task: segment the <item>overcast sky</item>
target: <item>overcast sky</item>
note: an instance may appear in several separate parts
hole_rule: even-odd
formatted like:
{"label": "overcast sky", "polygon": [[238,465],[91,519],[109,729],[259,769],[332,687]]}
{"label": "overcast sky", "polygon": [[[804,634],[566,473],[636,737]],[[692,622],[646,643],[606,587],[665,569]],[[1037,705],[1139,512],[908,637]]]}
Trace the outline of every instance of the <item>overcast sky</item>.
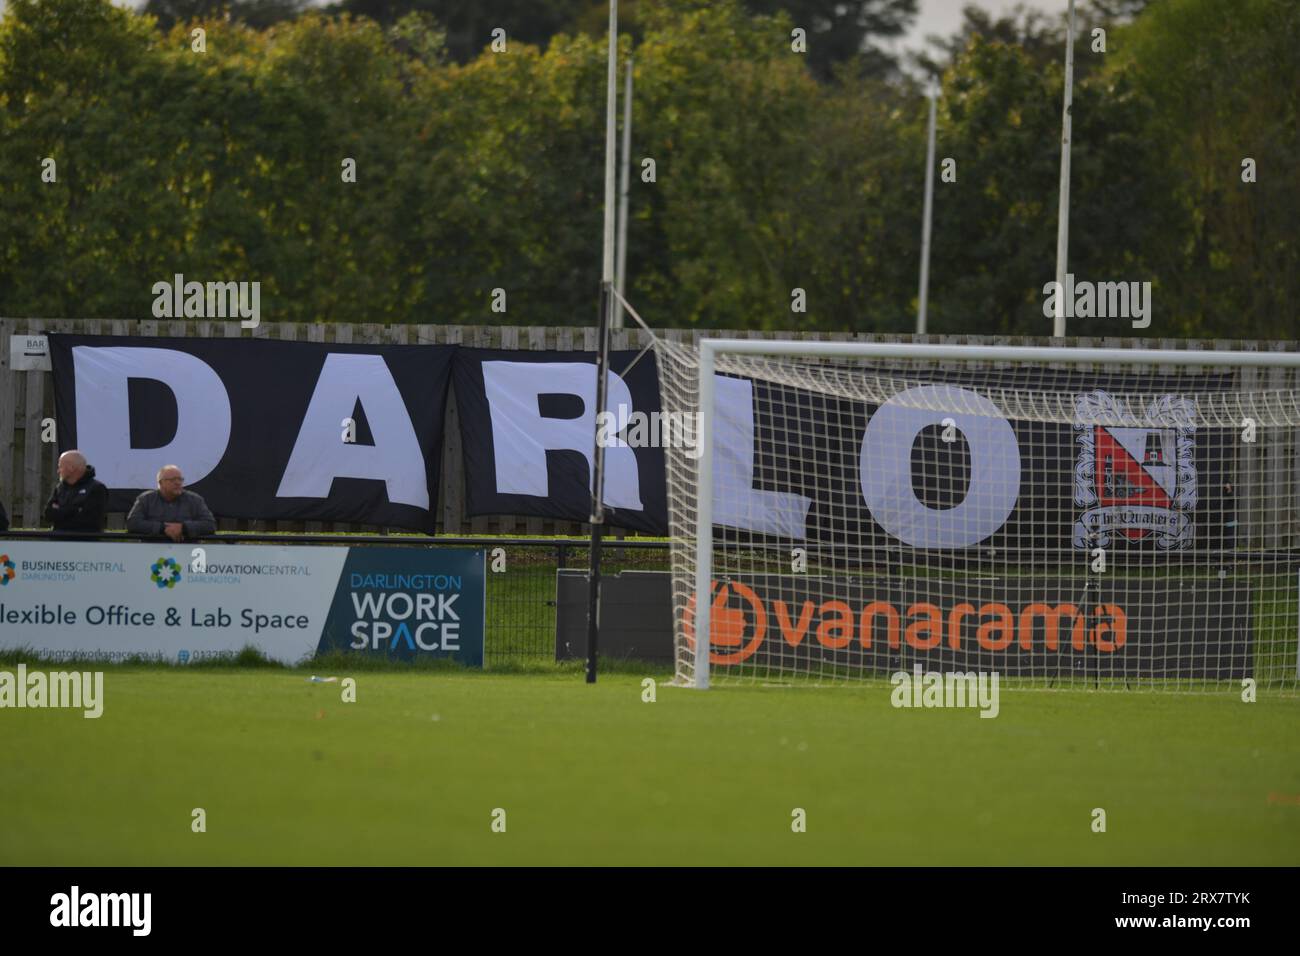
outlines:
{"label": "overcast sky", "polygon": [[[916,24],[904,43],[908,46],[918,46],[927,34],[948,35],[955,32],[961,23],[961,8],[971,3],[998,15],[1007,13],[1016,6],[1016,0],[921,0],[918,4],[919,14]],[[1051,16],[1068,10],[1068,0],[1019,0],[1028,8],[1042,11]],[[1082,0],[1076,0],[1077,8]]]}

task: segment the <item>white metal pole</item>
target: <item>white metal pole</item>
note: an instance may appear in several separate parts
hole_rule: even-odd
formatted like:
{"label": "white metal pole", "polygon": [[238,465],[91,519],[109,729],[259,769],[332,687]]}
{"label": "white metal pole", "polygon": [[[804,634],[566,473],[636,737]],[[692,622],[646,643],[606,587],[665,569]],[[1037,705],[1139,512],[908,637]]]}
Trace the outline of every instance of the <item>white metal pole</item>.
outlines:
{"label": "white metal pole", "polygon": [[[602,275],[597,371],[596,416],[603,410],[607,395],[607,362],[609,310],[612,304],[614,261],[615,211],[615,139],[617,40],[617,0],[609,0],[609,17],[605,174],[605,192]],[[596,440],[593,458],[593,488],[592,525],[603,523],[604,447]]]}
{"label": "white metal pole", "polygon": [[931,241],[936,128],[936,106],[939,89],[938,80],[932,79],[926,94],[930,101],[929,110],[923,229],[919,287],[919,301],[916,328],[916,334],[923,335],[927,330],[928,279]]}
{"label": "white metal pole", "polygon": [[696,505],[697,514],[696,531],[695,608],[694,628],[695,632],[694,685],[697,689],[707,689],[709,685],[711,634],[710,624],[713,544],[712,506],[713,502],[713,472],[714,344],[710,339],[700,342],[698,391],[700,418],[698,439],[701,453],[697,464]]}
{"label": "white metal pole", "polygon": [[617,0],[610,0],[609,9],[606,145],[605,180],[604,241],[602,283],[612,283],[614,278],[615,203],[615,172],[616,112],[617,92],[616,88],[617,46]]}
{"label": "white metal pole", "polygon": [[1068,252],[1070,160],[1072,129],[1072,93],[1074,54],[1074,0],[1069,0],[1069,8],[1064,83],[1063,127],[1061,147],[1056,273],[1057,293],[1053,336],[1062,337],[1066,334],[1065,311],[1065,292]]}
{"label": "white metal pole", "polygon": [[[629,183],[631,159],[630,152],[632,116],[633,62],[630,57],[627,64],[624,94],[623,126],[621,156],[616,253],[617,259],[615,285],[620,298],[625,297],[627,247]],[[612,321],[612,328],[624,328],[623,307],[621,301],[616,298]]]}

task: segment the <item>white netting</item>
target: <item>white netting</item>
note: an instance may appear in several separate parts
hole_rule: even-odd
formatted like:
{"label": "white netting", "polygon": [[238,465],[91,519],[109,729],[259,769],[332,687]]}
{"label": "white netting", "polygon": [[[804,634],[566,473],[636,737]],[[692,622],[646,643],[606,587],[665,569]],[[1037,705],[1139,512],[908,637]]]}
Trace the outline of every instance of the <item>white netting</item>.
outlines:
{"label": "white netting", "polygon": [[[899,671],[997,671],[1014,686],[1238,688],[1250,677],[1262,688],[1295,693],[1300,667],[1300,379],[1295,368],[1045,364],[815,359],[797,354],[799,343],[772,344],[790,354],[716,356],[715,374],[710,631],[712,680],[834,680],[884,677]],[[695,681],[698,449],[666,448],[678,682]],[[664,340],[656,344],[664,412],[698,413],[698,349]]]}

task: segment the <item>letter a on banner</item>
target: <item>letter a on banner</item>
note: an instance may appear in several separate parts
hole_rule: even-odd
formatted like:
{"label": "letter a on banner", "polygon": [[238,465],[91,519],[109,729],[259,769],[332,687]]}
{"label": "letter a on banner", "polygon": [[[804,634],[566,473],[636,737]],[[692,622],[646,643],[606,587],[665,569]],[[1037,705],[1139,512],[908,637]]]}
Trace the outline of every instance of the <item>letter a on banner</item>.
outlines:
{"label": "letter a on banner", "polygon": [[[430,504],[424,456],[402,396],[382,356],[334,352],[326,358],[276,496],[285,497],[327,498],[335,477],[384,480],[389,501],[426,509]],[[374,445],[339,442],[338,421],[350,416],[359,400],[370,427]]]}

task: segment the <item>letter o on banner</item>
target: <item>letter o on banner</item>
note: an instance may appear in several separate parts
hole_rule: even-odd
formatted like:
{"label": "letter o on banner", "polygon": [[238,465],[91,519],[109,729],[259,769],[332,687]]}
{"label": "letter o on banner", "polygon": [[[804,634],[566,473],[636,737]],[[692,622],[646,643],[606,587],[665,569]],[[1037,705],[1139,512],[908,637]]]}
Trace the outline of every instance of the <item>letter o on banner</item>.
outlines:
{"label": "letter o on banner", "polygon": [[[978,543],[998,531],[1014,509],[1019,493],[1021,462],[1016,436],[998,408],[989,400],[969,390],[950,385],[928,385],[906,389],[882,405],[871,418],[864,433],[860,457],[860,479],[863,496],[874,518],[887,532],[910,546],[922,548],[964,547]],[[967,440],[971,458],[971,479],[965,498],[959,506],[947,510],[932,508],[917,498],[912,482],[911,452],[916,436],[927,426],[943,424],[943,418],[951,418]]]}

